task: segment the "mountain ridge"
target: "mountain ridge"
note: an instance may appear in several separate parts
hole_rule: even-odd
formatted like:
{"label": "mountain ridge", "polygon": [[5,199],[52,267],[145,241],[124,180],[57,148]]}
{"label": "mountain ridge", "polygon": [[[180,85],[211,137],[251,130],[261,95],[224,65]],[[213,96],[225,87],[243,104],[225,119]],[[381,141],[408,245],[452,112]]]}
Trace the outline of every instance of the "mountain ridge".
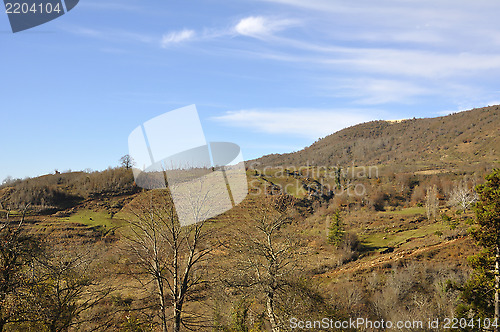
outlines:
{"label": "mountain ridge", "polygon": [[388,121],[384,120],[377,120],[363,123],[346,128],[320,139],[311,145],[299,151],[282,154],[271,154],[250,161],[263,166],[309,165],[314,166],[332,166],[345,164],[374,165],[390,165],[415,169],[426,169],[430,167],[444,168],[485,163],[499,163],[500,147],[500,105],[495,105],[433,118],[418,118]]}

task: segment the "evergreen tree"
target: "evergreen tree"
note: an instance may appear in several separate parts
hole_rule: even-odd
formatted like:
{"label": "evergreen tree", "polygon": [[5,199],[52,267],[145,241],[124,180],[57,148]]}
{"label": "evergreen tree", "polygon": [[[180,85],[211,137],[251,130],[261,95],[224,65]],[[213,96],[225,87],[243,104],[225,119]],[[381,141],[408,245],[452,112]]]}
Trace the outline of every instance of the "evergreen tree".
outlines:
{"label": "evergreen tree", "polygon": [[329,230],[328,235],[328,242],[331,244],[335,245],[335,247],[339,248],[343,241],[344,240],[345,232],[343,225],[341,214],[341,210],[336,210],[333,216],[328,229]]}
{"label": "evergreen tree", "polygon": [[[457,312],[459,317],[490,318],[499,318],[499,299],[500,277],[499,273],[500,265],[500,169],[496,169],[490,174],[485,177],[486,183],[475,188],[479,196],[479,200],[475,207],[477,227],[471,233],[473,238],[477,244],[483,247],[483,250],[478,254],[469,258],[469,263],[473,269],[473,271],[469,279],[463,287],[461,287],[462,292],[461,297],[462,302],[459,306]],[[495,331],[498,331],[498,327],[495,327]]]}

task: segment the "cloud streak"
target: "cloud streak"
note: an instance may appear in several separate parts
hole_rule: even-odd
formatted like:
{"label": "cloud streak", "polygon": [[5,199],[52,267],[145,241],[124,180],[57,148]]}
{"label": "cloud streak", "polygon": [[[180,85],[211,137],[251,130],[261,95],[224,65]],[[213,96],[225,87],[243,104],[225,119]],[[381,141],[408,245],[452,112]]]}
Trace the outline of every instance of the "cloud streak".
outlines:
{"label": "cloud streak", "polygon": [[500,3],[486,0],[479,0],[473,3],[444,0],[436,2],[430,0],[410,1],[382,0],[376,3],[370,0],[351,2],[332,0],[260,0],[266,13],[236,18],[228,17],[216,27],[187,28],[149,36],[122,32],[105,32],[89,29],[81,29],[78,33],[94,39],[148,43],[155,47],[166,49],[189,42],[196,46],[203,43],[203,54],[252,60],[258,58],[273,62],[289,63],[292,70],[299,69],[311,74],[303,78],[311,82],[328,81],[327,86],[319,87],[319,91],[327,91],[328,97],[350,99],[351,104],[376,105],[417,102],[419,98],[438,98],[439,94],[455,102],[472,97],[453,92],[453,86],[457,86],[466,91],[475,91],[481,99],[491,99],[492,92],[484,89],[484,77],[498,76],[500,72],[500,30],[496,23],[496,14],[500,8]]}
{"label": "cloud streak", "polygon": [[390,103],[403,103],[414,102],[418,97],[433,95],[437,92],[430,87],[424,87],[416,83],[409,82],[404,80],[378,79],[366,77],[360,78],[348,78],[336,80],[332,82],[327,82],[321,85],[327,92],[330,96],[351,99],[354,103],[366,105],[378,105]]}
{"label": "cloud streak", "polygon": [[179,43],[193,39],[195,35],[195,30],[184,29],[180,31],[174,31],[167,34],[163,35],[161,42],[161,46],[162,48],[166,48],[171,45],[174,44],[179,44]]}
{"label": "cloud streak", "polygon": [[286,29],[290,27],[298,24],[298,22],[293,20],[287,19],[283,19],[273,18],[261,16],[252,16],[241,19],[235,26],[234,29],[236,33],[241,35],[255,38],[259,39],[263,39],[267,38],[271,36],[275,33]]}
{"label": "cloud streak", "polygon": [[359,110],[317,109],[280,108],[282,109],[253,109],[247,110],[229,111],[222,115],[211,119],[226,126],[247,129],[256,132],[260,132],[270,134],[284,134],[308,138],[312,139],[328,135],[343,128],[375,119],[373,111]]}

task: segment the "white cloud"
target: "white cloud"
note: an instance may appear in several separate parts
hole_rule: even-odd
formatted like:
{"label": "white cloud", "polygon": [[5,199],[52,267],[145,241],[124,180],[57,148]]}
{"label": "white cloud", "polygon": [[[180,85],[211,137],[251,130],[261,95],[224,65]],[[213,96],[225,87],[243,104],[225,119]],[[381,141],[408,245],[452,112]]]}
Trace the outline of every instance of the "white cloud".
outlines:
{"label": "white cloud", "polygon": [[285,29],[289,27],[297,24],[297,22],[293,20],[285,19],[270,18],[261,16],[249,16],[251,17],[244,18],[239,21],[234,28],[237,33],[246,36],[262,39],[270,36],[274,33]]}
{"label": "white cloud", "polygon": [[353,99],[354,102],[361,104],[372,105],[399,102],[405,103],[424,95],[431,95],[437,92],[429,87],[424,87],[414,83],[402,80],[380,79],[365,77],[362,78],[344,79],[337,80],[332,83],[321,84],[329,91],[333,91],[333,96],[338,97],[347,97]]}
{"label": "white cloud", "polygon": [[211,119],[228,126],[247,129],[254,131],[272,134],[286,134],[299,137],[314,138],[325,136],[349,126],[376,119],[373,110],[338,110],[316,109],[302,109],[292,108],[290,109],[257,109],[233,111],[229,111],[221,116],[214,117]]}
{"label": "white cloud", "polygon": [[325,61],[325,63],[341,66],[349,66],[367,72],[396,75],[405,75],[414,77],[441,78],[452,76],[463,76],[500,69],[500,56],[496,54],[458,53],[447,53],[436,51],[406,50],[389,49],[351,49],[350,54],[342,55],[336,55]]}
{"label": "white cloud", "polygon": [[[298,38],[290,39],[281,38],[276,45],[292,47],[302,51],[303,58],[317,57],[312,62],[336,65],[332,68],[350,68],[360,72],[432,78],[440,78],[455,75],[483,74],[487,71],[500,68],[499,48],[500,44],[500,29],[496,24],[497,19],[495,15],[500,9],[500,2],[481,0],[474,2],[458,2],[450,0],[434,1],[429,0],[413,1],[382,0],[378,2],[364,0],[347,2],[327,0],[262,0],[313,11],[309,16],[315,19],[308,20],[304,30],[314,37],[307,40]],[[350,45],[344,47],[338,45]]]}
{"label": "white cloud", "polygon": [[176,44],[185,41],[192,39],[195,35],[195,31],[186,29],[184,29],[184,30],[171,32],[162,36],[161,45],[164,49],[165,48],[172,44]]}
{"label": "white cloud", "polygon": [[275,60],[293,62],[301,62],[331,70],[349,70],[352,76],[359,73],[364,74],[393,75],[404,76],[416,78],[439,79],[454,77],[467,77],[473,75],[489,73],[493,70],[500,71],[500,57],[499,53],[483,52],[479,53],[471,52],[461,52],[457,53],[438,50],[404,49],[390,48],[344,47],[330,46],[310,43],[303,41],[277,37],[272,41],[277,45],[295,48],[301,52],[283,52],[276,49],[264,51],[250,51],[253,55]]}

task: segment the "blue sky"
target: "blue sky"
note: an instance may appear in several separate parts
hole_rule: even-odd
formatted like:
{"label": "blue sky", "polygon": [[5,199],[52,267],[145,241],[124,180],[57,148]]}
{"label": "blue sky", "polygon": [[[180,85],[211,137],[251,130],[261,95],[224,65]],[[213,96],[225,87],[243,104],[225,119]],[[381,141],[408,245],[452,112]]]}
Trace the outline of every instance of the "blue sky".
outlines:
{"label": "blue sky", "polygon": [[500,8],[499,1],[403,0],[398,1],[266,0],[149,1],[145,0],[80,0],[80,4],[67,14],[42,26],[15,34],[10,31],[7,15],[0,13],[1,74],[0,181],[8,175],[15,177],[35,176],[59,170],[103,169],[118,164],[118,159],[128,152],[127,139],[131,131],[140,124],[165,112],[196,103],[208,141],[233,141],[241,146],[246,160],[270,153],[296,151],[331,133],[350,125],[375,119],[399,119],[413,117],[432,117],[467,109],[500,103],[500,29],[497,18]]}

